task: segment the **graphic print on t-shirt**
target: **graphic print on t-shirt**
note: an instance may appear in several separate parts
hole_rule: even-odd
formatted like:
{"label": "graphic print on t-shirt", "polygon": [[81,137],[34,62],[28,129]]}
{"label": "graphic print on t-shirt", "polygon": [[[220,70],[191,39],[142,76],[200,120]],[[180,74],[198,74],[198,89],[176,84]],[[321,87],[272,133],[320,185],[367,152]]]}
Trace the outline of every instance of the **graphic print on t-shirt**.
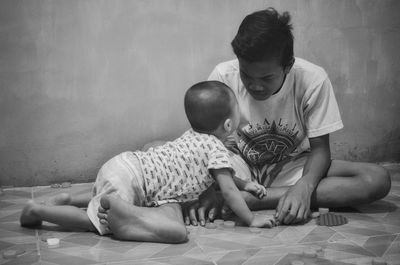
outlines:
{"label": "graphic print on t-shirt", "polygon": [[236,131],[239,137],[238,146],[248,163],[257,167],[261,167],[265,165],[279,162],[288,157],[296,148],[299,142],[297,138],[299,131],[296,127],[296,124],[290,128],[288,124],[282,124],[282,119],[279,120],[278,124],[273,120],[271,124],[266,118],[262,124],[249,124]]}

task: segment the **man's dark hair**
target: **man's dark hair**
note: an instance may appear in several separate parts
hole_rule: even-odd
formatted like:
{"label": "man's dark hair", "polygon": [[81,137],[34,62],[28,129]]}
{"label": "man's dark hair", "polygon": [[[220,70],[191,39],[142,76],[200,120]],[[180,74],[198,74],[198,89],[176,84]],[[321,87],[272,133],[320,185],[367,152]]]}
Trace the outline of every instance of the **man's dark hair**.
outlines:
{"label": "man's dark hair", "polygon": [[234,52],[237,57],[249,62],[258,62],[271,59],[279,59],[282,66],[285,67],[291,65],[293,57],[293,41],[292,26],[290,23],[290,15],[287,11],[280,14],[272,7],[267,9],[255,12],[246,16],[240,25],[237,34],[231,43]]}
{"label": "man's dark hair", "polygon": [[203,133],[210,133],[216,130],[220,124],[226,120],[232,113],[232,100],[236,100],[232,90],[225,84],[219,81],[204,81],[194,85],[188,89],[185,95],[184,102],[185,112],[191,126],[195,131]]}

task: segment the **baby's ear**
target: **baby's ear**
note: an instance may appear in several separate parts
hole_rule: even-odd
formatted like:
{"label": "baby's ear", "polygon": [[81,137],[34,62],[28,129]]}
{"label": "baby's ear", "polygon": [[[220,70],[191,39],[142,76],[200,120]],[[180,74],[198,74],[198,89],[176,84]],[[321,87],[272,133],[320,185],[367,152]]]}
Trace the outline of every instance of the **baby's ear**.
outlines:
{"label": "baby's ear", "polygon": [[230,133],[232,130],[232,126],[233,124],[231,119],[229,118],[227,119],[226,119],[223,125],[225,131]]}

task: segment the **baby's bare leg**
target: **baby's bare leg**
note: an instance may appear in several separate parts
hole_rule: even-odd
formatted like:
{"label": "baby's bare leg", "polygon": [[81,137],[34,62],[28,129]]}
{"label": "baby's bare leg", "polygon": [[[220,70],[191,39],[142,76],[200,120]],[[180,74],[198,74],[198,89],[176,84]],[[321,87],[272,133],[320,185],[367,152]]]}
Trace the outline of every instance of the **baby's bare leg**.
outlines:
{"label": "baby's bare leg", "polygon": [[21,226],[31,227],[34,226],[41,225],[42,221],[46,221],[52,223],[65,227],[82,230],[89,231],[96,231],[85,211],[81,209],[74,206],[66,205],[60,205],[50,206],[46,205],[38,204],[31,200],[27,204],[22,211],[20,218],[20,222]]}
{"label": "baby's bare leg", "polygon": [[158,207],[139,207],[128,203],[120,199],[109,196],[105,196],[101,198],[101,207],[106,211],[100,215],[106,220],[111,231],[116,238],[121,240],[138,241],[146,241],[168,243],[181,243],[187,241],[187,231],[183,221],[182,212],[180,205],[175,203],[173,204],[168,204]]}
{"label": "baby's bare leg", "polygon": [[49,199],[49,204],[52,205],[70,205],[75,206],[81,208],[86,208],[88,205],[92,197],[93,196],[89,193],[76,195],[72,195],[68,193],[61,193]]}

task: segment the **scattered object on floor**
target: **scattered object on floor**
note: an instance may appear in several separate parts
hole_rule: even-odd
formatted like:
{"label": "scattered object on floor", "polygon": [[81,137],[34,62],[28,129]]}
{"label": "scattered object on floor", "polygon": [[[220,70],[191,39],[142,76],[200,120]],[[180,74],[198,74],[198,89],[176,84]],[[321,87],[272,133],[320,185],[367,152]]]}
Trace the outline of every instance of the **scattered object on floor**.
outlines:
{"label": "scattered object on floor", "polygon": [[312,246],[312,249],[315,250],[316,254],[319,255],[323,255],[324,253],[323,248],[320,246]]}
{"label": "scattered object on floor", "polygon": [[54,183],[49,186],[52,188],[60,188],[61,186],[62,185],[58,183]]}
{"label": "scattered object on floor", "polygon": [[330,213],[326,213],[320,215],[317,220],[317,224],[321,226],[337,226],[345,224],[348,222],[347,218],[341,215]]}
{"label": "scattered object on floor", "polygon": [[318,208],[318,212],[321,214],[324,214],[329,212],[329,208]]}
{"label": "scattered object on floor", "polygon": [[205,225],[205,228],[210,229],[216,229],[217,227],[217,225],[216,224],[211,222],[207,222]]}
{"label": "scattered object on floor", "polygon": [[55,248],[59,247],[60,243],[60,239],[56,238],[48,238],[47,241],[48,247],[51,248]]}
{"label": "scattered object on floor", "polygon": [[261,229],[256,227],[249,227],[249,231],[252,233],[260,233],[261,231]]}
{"label": "scattered object on floor", "polygon": [[319,217],[320,215],[320,213],[318,212],[312,212],[310,216],[311,216],[312,219],[315,219]]}
{"label": "scattered object on floor", "polygon": [[17,255],[17,251],[15,250],[7,250],[3,252],[3,257],[6,259],[12,259],[16,257]]}
{"label": "scattered object on floor", "polygon": [[382,258],[374,258],[372,261],[372,265],[385,265],[387,264],[385,260]]}
{"label": "scattered object on floor", "polygon": [[214,222],[214,224],[218,225],[222,225],[224,222],[224,220],[220,219],[215,219]]}
{"label": "scattered object on floor", "polygon": [[235,227],[235,222],[233,221],[224,221],[224,227],[231,228]]}
{"label": "scattered object on floor", "polygon": [[304,265],[304,262],[299,260],[293,260],[293,262],[292,260],[290,264],[293,265]]}
{"label": "scattered object on floor", "polygon": [[312,258],[317,257],[317,252],[313,249],[307,249],[303,251],[303,255],[306,257]]}
{"label": "scattered object on floor", "polygon": [[70,188],[71,186],[71,182],[64,182],[61,184],[61,188]]}

